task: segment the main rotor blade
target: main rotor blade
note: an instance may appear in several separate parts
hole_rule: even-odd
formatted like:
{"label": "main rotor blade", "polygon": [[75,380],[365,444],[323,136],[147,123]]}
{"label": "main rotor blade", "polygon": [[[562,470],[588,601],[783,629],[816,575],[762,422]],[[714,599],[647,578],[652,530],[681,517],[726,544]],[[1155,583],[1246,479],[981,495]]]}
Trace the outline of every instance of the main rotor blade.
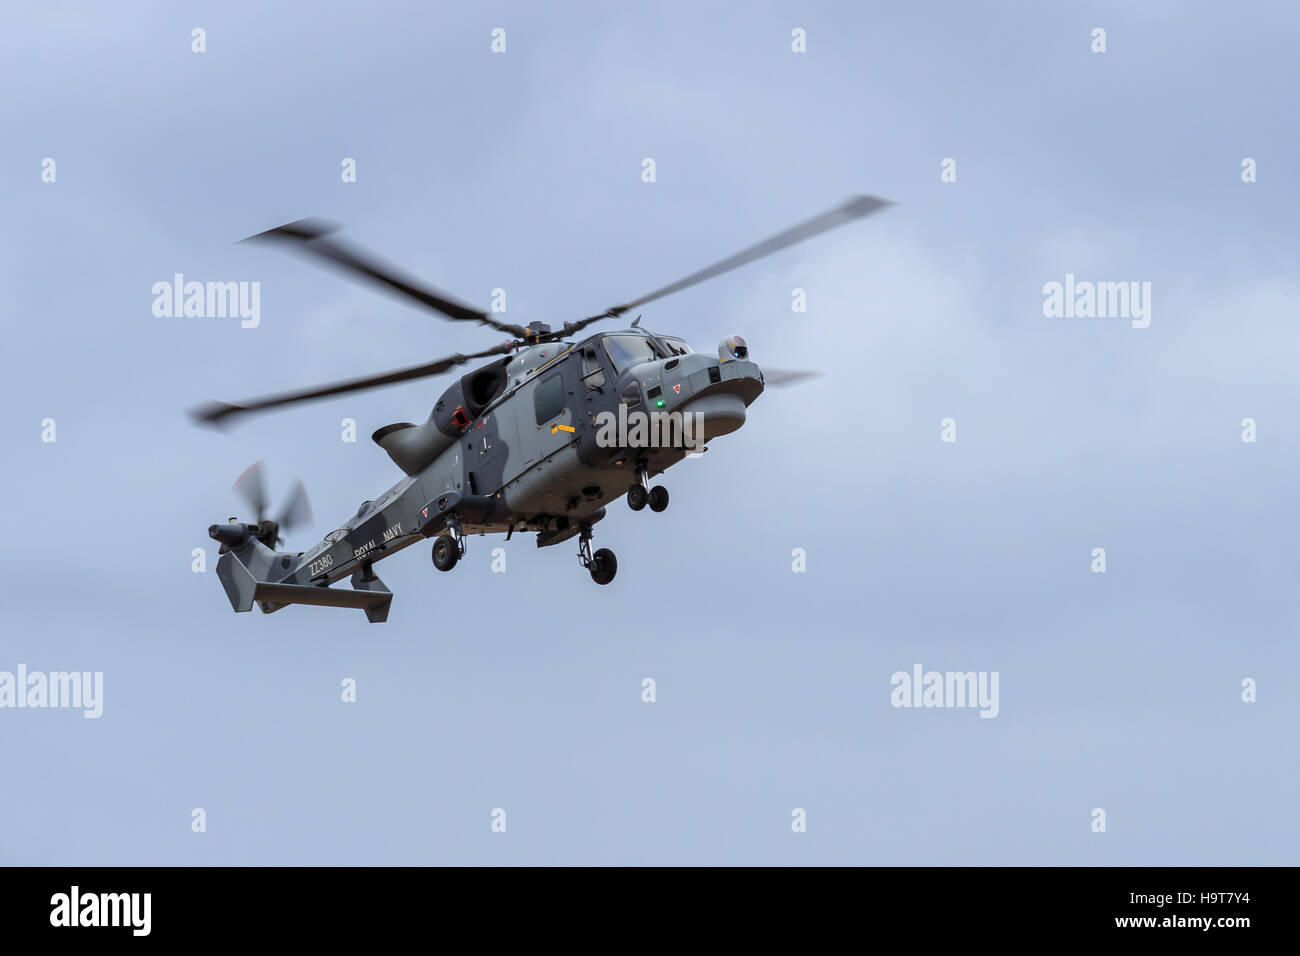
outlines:
{"label": "main rotor blade", "polygon": [[243,241],[287,241],[297,251],[318,257],[334,264],[343,270],[370,280],[412,299],[456,321],[475,321],[521,338],[527,334],[522,326],[496,320],[489,313],[457,301],[446,294],[413,278],[358,247],[327,237],[340,227],[317,219],[302,219],[249,237]]}
{"label": "main rotor blade", "polygon": [[508,342],[484,351],[465,355],[459,353],[436,361],[389,372],[298,391],[284,393],[235,404],[218,402],[210,402],[192,409],[190,413],[197,422],[204,424],[222,424],[229,417],[315,399],[328,397],[436,375],[474,359],[511,352],[516,343]]}
{"label": "main rotor blade", "polygon": [[762,372],[764,385],[774,387],[783,387],[796,384],[814,378],[822,377],[824,373],[818,370],[784,369],[763,367]]}
{"label": "main rotor blade", "polygon": [[246,469],[235,482],[234,488],[247,504],[256,513],[255,521],[259,523],[264,516],[267,503],[266,490],[261,461],[257,461]]}
{"label": "main rotor blade", "polygon": [[564,325],[566,333],[576,331],[593,322],[606,318],[615,318],[632,309],[705,281],[844,224],[863,217],[894,204],[892,201],[869,195],[856,195],[830,210],[754,245],[734,255],[675,282],[622,305],[615,306],[603,313]]}

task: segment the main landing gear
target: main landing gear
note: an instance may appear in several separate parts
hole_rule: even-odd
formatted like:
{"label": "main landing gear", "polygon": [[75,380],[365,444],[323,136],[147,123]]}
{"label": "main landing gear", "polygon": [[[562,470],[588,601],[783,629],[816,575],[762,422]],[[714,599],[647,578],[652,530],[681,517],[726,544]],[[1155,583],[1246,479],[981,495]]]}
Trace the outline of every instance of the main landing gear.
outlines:
{"label": "main landing gear", "polygon": [[448,522],[452,533],[437,536],[434,541],[432,552],[432,559],[435,567],[440,571],[447,572],[453,569],[466,552],[465,537],[458,522]]}
{"label": "main landing gear", "polygon": [[662,486],[650,487],[648,475],[644,466],[638,468],[638,480],[630,486],[627,496],[628,504],[633,511],[641,511],[648,504],[653,512],[662,512],[667,508],[669,501],[669,494],[666,488]]}
{"label": "main landing gear", "polygon": [[602,548],[592,553],[590,546],[592,535],[591,525],[584,524],[581,528],[579,536],[579,560],[581,565],[588,570],[594,582],[600,585],[608,585],[614,578],[617,571],[617,560],[613,550]]}

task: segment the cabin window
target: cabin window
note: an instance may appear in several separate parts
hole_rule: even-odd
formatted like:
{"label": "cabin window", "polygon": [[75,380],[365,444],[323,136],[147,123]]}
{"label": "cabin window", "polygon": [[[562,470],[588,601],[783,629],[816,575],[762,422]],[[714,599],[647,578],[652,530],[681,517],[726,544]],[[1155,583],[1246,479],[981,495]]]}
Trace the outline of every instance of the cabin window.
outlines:
{"label": "cabin window", "polygon": [[557,373],[542,381],[536,387],[534,393],[536,424],[540,426],[561,414],[565,408],[564,397],[564,388],[562,376]]}

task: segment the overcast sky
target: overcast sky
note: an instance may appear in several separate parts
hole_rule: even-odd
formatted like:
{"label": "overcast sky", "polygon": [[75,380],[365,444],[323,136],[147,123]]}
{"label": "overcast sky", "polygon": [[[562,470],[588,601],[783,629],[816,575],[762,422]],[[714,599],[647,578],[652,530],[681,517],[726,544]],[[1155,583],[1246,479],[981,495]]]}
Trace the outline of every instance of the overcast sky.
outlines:
{"label": "overcast sky", "polygon": [[[5,381],[0,413],[10,449],[0,479],[8,510],[0,671],[103,671],[103,713],[0,708],[0,864],[442,863],[1293,864],[1298,860],[1297,426],[1296,8],[1282,4],[746,4],[136,4],[136,11],[46,2],[7,9],[0,37]],[[723,335],[744,335],[759,365],[822,368],[824,379],[759,397],[744,428],[662,477],[673,498],[663,515],[614,503],[595,540],[620,556],[616,582],[594,586],[567,544],[538,551],[531,536],[471,539],[467,560],[444,576],[419,544],[375,568],[396,595],[384,626],[353,610],[297,607],[235,616],[219,586],[207,525],[240,512],[230,484],[250,462],[264,458],[274,496],[303,478],[317,518],[288,542],[304,549],[401,476],[368,434],[388,422],[422,420],[450,379],[418,382],[270,414],[223,434],[192,427],[183,409],[486,349],[500,333],[451,323],[240,237],[304,216],[321,216],[433,283],[483,307],[503,287],[510,321],[563,323],[647,292],[857,193],[897,200],[887,212],[646,308],[643,324],[713,352]],[[151,286],[178,273],[191,280],[260,282],[260,320],[155,317]],[[999,712],[892,707],[892,674],[923,670],[998,672]],[[1044,284],[1077,280],[1150,283],[1150,320],[1045,317]],[[191,571],[193,548],[206,548],[208,572]],[[507,571],[492,572],[492,548],[506,548]]]}

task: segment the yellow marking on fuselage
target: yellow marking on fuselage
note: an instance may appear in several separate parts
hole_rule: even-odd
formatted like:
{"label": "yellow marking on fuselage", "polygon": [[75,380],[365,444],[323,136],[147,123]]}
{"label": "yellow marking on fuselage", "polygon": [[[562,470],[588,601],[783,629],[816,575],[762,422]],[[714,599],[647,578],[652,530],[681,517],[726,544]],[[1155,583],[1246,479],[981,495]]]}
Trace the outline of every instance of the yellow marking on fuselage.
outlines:
{"label": "yellow marking on fuselage", "polygon": [[547,362],[537,368],[531,374],[536,375],[550,366],[571,352],[577,346],[570,346],[570,347]]}

